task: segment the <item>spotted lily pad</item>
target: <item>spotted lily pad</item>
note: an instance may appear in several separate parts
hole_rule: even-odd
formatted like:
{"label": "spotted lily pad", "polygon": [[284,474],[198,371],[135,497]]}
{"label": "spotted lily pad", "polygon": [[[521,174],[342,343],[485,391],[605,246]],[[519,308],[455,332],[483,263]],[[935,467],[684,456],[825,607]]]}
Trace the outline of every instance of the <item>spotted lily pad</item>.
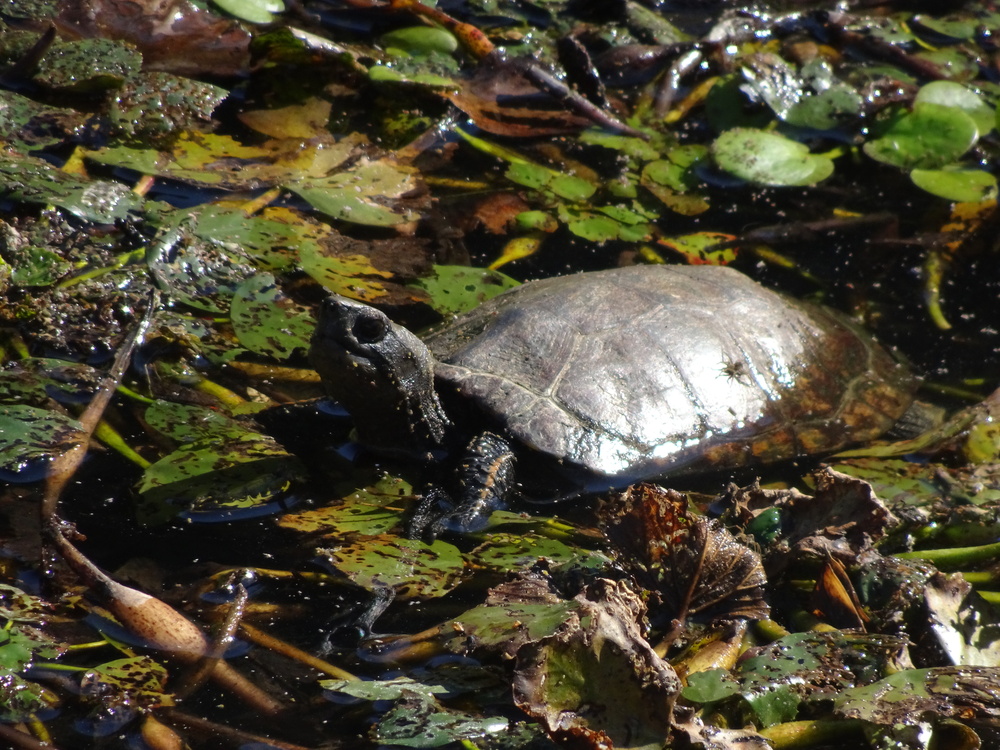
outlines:
{"label": "spotted lily pad", "polygon": [[142,521],[149,524],[168,520],[180,512],[198,513],[201,520],[225,520],[234,515],[244,516],[278,510],[268,505],[276,496],[287,490],[291,482],[304,476],[304,467],[272,438],[258,433],[241,423],[211,409],[159,401],[147,410],[147,422],[184,444],[146,469],[138,487],[140,495],[139,514]]}
{"label": "spotted lily pad", "polygon": [[121,709],[138,707],[149,708],[174,705],[173,697],[166,689],[167,669],[147,656],[135,656],[106,663],[87,671],[82,679],[82,695],[99,696],[106,706],[116,706]]}
{"label": "spotted lily pad", "polygon": [[74,129],[83,124],[84,116],[72,110],[43,105],[13,91],[0,91],[0,132],[8,143],[15,149],[24,153],[57,145],[67,140]]}
{"label": "spotted lily pad", "polygon": [[85,39],[76,41],[57,43],[48,49],[38,65],[33,81],[39,85],[62,92],[83,93],[92,93],[120,87],[131,77],[138,73],[142,64],[142,55],[130,46],[108,39]]}
{"label": "spotted lily pad", "polygon": [[762,185],[791,186],[813,185],[829,177],[834,172],[834,164],[828,156],[810,154],[807,146],[773,132],[746,128],[735,128],[722,133],[712,146],[712,156],[720,168],[742,179]]}
{"label": "spotted lily pad", "polygon": [[0,472],[9,480],[16,477],[23,481],[36,481],[53,457],[79,445],[83,428],[77,421],[59,413],[36,407],[24,405],[0,405]]}
{"label": "spotted lily pad", "polygon": [[316,322],[306,311],[281,292],[271,274],[259,274],[244,281],[235,291],[230,313],[234,330],[241,343],[250,351],[280,360],[288,359],[297,350],[306,351]]}
{"label": "spotted lily pad", "polygon": [[461,553],[455,546],[437,539],[431,545],[421,541],[386,535],[357,537],[351,544],[319,551],[332,566],[360,586],[369,589],[388,587],[395,589],[397,599],[424,599],[442,596],[455,587],[459,582],[465,566]]}
{"label": "spotted lily pad", "polygon": [[359,164],[347,171],[328,177],[307,179],[288,183],[287,187],[324,214],[340,220],[357,224],[377,226],[391,226],[417,218],[417,213],[404,209],[394,210],[391,205],[404,194],[416,190],[417,184],[413,170],[394,164],[387,160]]}
{"label": "spotted lily pad", "polygon": [[478,716],[442,706],[430,696],[417,693],[411,693],[397,702],[380,720],[374,730],[375,739],[380,745],[419,748],[428,748],[452,745],[457,741],[468,741],[496,735],[505,735],[509,726],[509,720],[502,716]]}
{"label": "spotted lily pad", "polygon": [[427,292],[429,304],[443,316],[456,315],[474,308],[491,298],[507,290],[520,285],[518,281],[497,271],[459,266],[449,266],[440,265],[434,266],[433,275],[416,280],[412,285]]}
{"label": "spotted lily pad", "polygon": [[409,510],[407,500],[413,496],[412,487],[406,482],[395,477],[386,476],[373,485],[361,488],[341,500],[320,508],[312,508],[283,515],[277,520],[280,527],[311,534],[321,533],[336,539],[342,539],[346,534],[380,535],[403,525],[405,511]]}
{"label": "spotted lily pad", "polygon": [[125,219],[142,205],[143,199],[129,189],[126,185],[117,182],[91,181],[58,169],[43,160],[9,155],[0,155],[0,195],[30,203],[54,204],[85,220],[106,224]]}

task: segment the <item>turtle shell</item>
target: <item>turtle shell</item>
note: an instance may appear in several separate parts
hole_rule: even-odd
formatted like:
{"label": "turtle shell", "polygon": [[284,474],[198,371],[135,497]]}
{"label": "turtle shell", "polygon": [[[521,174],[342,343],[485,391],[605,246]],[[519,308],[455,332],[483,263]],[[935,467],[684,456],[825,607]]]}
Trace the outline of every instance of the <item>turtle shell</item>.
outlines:
{"label": "turtle shell", "polygon": [[772,462],[799,456],[833,451],[847,444],[876,437],[893,425],[911,403],[917,380],[871,337],[835,313],[771,292],[735,270],[709,266],[636,266],[530,282],[492,299],[424,339],[436,358],[435,375],[438,391],[446,400],[456,395],[477,408],[514,441],[595,477],[590,486],[617,486],[659,476]]}

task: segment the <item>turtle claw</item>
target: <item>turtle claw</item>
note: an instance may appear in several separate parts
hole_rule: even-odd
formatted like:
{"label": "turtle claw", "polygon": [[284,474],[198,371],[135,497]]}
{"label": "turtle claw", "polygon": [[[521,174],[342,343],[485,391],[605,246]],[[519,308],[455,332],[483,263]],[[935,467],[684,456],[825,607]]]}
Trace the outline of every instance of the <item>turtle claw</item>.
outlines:
{"label": "turtle claw", "polygon": [[407,527],[407,536],[431,541],[445,531],[464,533],[480,530],[486,526],[491,512],[503,506],[513,486],[515,456],[506,440],[494,433],[483,432],[471,441],[459,469],[458,481],[462,502],[454,503],[446,491],[439,487],[433,487],[424,495]]}

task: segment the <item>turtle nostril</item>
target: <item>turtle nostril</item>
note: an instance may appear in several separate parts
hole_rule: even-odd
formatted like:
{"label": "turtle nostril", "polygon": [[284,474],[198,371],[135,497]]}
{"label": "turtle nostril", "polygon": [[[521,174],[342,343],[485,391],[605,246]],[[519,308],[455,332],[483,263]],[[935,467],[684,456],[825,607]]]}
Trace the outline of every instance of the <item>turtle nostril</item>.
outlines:
{"label": "turtle nostril", "polygon": [[388,328],[386,320],[379,316],[361,315],[355,321],[351,329],[352,333],[358,342],[371,344],[380,342],[386,335]]}

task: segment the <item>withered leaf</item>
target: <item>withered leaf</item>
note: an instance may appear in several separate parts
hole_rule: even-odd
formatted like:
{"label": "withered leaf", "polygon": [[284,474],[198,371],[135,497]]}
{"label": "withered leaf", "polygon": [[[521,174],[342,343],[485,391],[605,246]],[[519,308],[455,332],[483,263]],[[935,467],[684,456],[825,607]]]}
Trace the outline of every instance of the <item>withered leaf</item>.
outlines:
{"label": "withered leaf", "polygon": [[472,118],[476,125],[487,132],[505,136],[532,137],[578,132],[592,124],[591,120],[568,110],[565,104],[526,78],[526,67],[533,62],[519,58],[507,60],[499,56],[493,55],[484,59],[474,75],[462,84],[460,90],[444,94],[453,104]]}
{"label": "withered leaf", "polygon": [[637,596],[623,583],[599,580],[574,600],[581,607],[566,621],[566,626],[550,636],[523,646],[518,653],[514,682],[514,699],[521,709],[540,721],[554,739],[576,748],[629,748],[662,747],[669,734],[673,703],[680,689],[680,682],[670,665],[657,655],[642,636],[638,623],[644,608]]}
{"label": "withered leaf", "polygon": [[758,554],[740,543],[720,523],[688,514],[686,497],[680,493],[648,484],[639,484],[616,496],[601,509],[600,520],[611,541],[619,548],[622,562],[644,587],[658,593],[663,605],[662,612],[653,613],[656,621],[682,620],[690,616],[706,621],[740,618],[761,619],[769,614],[769,606],[764,600],[765,575]]}

